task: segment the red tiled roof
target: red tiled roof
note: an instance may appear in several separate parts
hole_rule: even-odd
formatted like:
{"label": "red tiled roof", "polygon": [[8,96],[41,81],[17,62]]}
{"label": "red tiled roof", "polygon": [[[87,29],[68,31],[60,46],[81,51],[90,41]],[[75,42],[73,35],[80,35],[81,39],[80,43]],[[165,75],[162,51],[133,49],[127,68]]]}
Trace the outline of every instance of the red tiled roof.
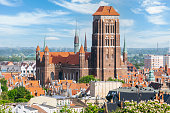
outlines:
{"label": "red tiled roof", "polygon": [[[79,52],[76,53],[76,54],[73,52],[49,52],[49,63],[52,64],[56,64],[60,63],[67,64],[79,64]],[[85,56],[86,60],[87,60],[90,55],[90,52],[86,52]],[[40,52],[41,59],[43,57],[44,53],[45,52]]]}
{"label": "red tiled roof", "polygon": [[114,8],[111,6],[100,6],[97,11],[93,14],[93,16],[98,15],[112,15],[119,16],[120,14],[116,12]]}

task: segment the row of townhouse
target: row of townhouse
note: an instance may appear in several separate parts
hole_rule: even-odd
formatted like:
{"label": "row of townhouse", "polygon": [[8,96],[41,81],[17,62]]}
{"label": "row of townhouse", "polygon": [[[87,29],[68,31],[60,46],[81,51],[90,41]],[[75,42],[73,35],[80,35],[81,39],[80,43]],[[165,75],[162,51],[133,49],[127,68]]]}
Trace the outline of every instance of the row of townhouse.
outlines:
{"label": "row of townhouse", "polygon": [[26,64],[28,63],[22,63],[21,66],[21,76],[26,76],[31,77],[36,76],[36,63],[32,63]]}

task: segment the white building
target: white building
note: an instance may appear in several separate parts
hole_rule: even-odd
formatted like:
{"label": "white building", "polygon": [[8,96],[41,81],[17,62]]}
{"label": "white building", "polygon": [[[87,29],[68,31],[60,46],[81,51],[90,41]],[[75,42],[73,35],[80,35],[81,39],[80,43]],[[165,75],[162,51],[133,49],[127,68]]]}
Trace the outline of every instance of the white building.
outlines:
{"label": "white building", "polygon": [[109,81],[96,81],[98,82],[93,81],[91,82],[90,83],[90,96],[93,97],[100,97],[105,98],[109,91],[115,89],[116,89],[122,86],[122,83],[121,82]]}
{"label": "white building", "polygon": [[34,76],[32,75],[36,76],[36,63],[32,63],[26,64],[28,63],[25,63],[21,64],[21,75],[24,76],[29,76],[27,77],[32,76]]}
{"label": "white building", "polygon": [[38,110],[34,108],[28,106],[20,105],[20,104],[16,106],[17,107],[12,108],[12,113],[38,113]]}
{"label": "white building", "polygon": [[170,55],[164,55],[163,58],[163,65],[165,68],[166,63],[169,69],[170,67]]}
{"label": "white building", "polygon": [[146,55],[144,58],[144,62],[145,66],[143,67],[148,68],[158,68],[163,67],[163,57],[164,59],[163,55]]}

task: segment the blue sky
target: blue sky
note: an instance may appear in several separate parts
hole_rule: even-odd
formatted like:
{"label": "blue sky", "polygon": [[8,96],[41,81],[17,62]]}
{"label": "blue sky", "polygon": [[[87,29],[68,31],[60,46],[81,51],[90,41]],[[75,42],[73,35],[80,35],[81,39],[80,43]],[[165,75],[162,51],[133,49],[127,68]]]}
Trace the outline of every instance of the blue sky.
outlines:
{"label": "blue sky", "polygon": [[113,6],[120,14],[120,24],[121,44],[122,47],[124,34],[126,35],[127,48],[149,48],[156,47],[158,41],[160,47],[168,47],[168,42],[170,39],[170,0],[0,0],[0,47],[35,47],[38,45],[43,46],[44,37],[46,37],[46,42],[49,47],[73,47],[73,41],[74,39],[76,18],[78,22],[78,28],[80,40],[80,43],[84,43],[84,36],[86,31],[88,42],[88,47],[91,47],[92,15],[98,8],[100,6],[106,5]]}

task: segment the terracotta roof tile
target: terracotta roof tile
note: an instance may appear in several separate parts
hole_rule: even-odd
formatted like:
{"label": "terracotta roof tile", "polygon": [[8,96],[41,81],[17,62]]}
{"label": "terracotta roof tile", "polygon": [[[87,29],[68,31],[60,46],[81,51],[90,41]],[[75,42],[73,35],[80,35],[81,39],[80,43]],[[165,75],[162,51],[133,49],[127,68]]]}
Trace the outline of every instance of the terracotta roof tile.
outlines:
{"label": "terracotta roof tile", "polygon": [[120,14],[116,12],[114,8],[111,6],[100,6],[97,11],[93,14],[93,16],[98,15],[112,15],[119,16]]}

